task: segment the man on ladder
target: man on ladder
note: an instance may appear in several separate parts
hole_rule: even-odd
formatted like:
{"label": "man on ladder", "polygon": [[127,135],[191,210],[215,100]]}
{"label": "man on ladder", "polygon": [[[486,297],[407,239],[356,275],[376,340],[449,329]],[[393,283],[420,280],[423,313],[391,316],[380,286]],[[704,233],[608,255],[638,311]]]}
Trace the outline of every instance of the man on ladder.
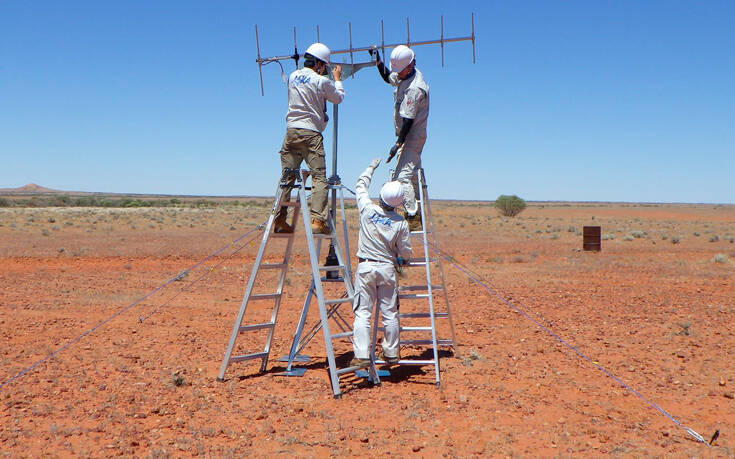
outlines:
{"label": "man on ladder", "polygon": [[427,136],[427,123],[429,111],[429,86],[425,81],[422,74],[416,67],[414,51],[404,45],[398,45],[390,54],[390,72],[385,66],[376,51],[376,65],[383,80],[394,87],[394,119],[396,142],[391,148],[386,164],[398,153],[398,159],[392,179],[403,183],[405,215],[411,231],[420,231],[422,227],[421,216],[417,214],[418,179],[415,171],[421,167],[421,155]]}
{"label": "man on ladder", "polygon": [[[339,105],[344,98],[344,91],[341,80],[341,66],[337,65],[333,70],[334,83],[326,76],[330,61],[330,49],[322,43],[315,43],[308,47],[304,56],[304,68],[292,72],[288,80],[288,111],[286,117],[286,125],[287,129],[280,153],[281,157],[282,173],[287,169],[299,169],[301,162],[305,160],[311,172],[312,180],[311,221],[312,231],[317,234],[328,234],[330,230],[327,223],[327,188],[325,154],[322,133],[327,124],[326,101]],[[287,221],[287,206],[281,206],[274,222],[274,233],[291,233],[294,229]],[[291,188],[287,186],[283,188],[282,202],[290,201]],[[287,185],[294,183],[295,177],[292,173],[287,179]]]}
{"label": "man on ladder", "polygon": [[411,255],[410,233],[406,221],[395,212],[394,208],[403,202],[403,194],[402,185],[396,181],[387,182],[381,189],[379,206],[372,202],[367,192],[374,171],[381,159],[374,159],[357,180],[356,193],[360,224],[357,255],[359,262],[355,277],[355,294],[353,309],[355,313],[353,343],[354,357],[350,366],[370,364],[372,351],[370,327],[372,311],[376,301],[379,306],[385,331],[382,343],[383,353],[377,358],[388,363],[397,363],[399,359],[399,329],[397,303],[398,288],[395,265],[409,259]]}

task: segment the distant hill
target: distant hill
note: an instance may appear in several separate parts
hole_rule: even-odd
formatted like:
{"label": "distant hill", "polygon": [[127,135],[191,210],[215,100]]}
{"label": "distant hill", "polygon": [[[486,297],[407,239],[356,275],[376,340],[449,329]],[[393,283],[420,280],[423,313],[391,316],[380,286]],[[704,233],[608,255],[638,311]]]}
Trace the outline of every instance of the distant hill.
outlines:
{"label": "distant hill", "polygon": [[7,194],[17,194],[40,193],[63,193],[63,191],[56,190],[48,188],[38,185],[34,183],[30,183],[23,186],[16,188],[0,188],[0,193]]}

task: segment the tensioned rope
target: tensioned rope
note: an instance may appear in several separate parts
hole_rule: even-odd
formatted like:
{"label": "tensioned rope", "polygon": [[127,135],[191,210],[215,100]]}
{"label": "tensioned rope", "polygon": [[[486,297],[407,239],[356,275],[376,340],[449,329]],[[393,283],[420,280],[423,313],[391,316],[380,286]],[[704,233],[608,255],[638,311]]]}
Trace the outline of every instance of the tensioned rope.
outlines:
{"label": "tensioned rope", "polygon": [[433,244],[429,242],[428,245],[435,253],[451,264],[470,279],[517,312],[521,314],[566,347],[575,353],[584,360],[592,364],[606,375],[673,422],[676,425],[684,430],[698,441],[708,446],[710,446],[701,435],[692,429],[683,425],[679,420],[674,417],[654,402],[649,400],[633,388],[598,363],[587,356],[555,333],[547,327],[536,320],[523,310],[499,294],[483,282],[479,275],[459,262],[453,257]]}
{"label": "tensioned rope", "polygon": [[34,369],[38,366],[54,357],[93,332],[137,305],[149,297],[163,289],[184,275],[200,266],[207,261],[240,241],[257,230],[262,229],[264,224],[260,224],[231,242],[225,245],[187,269],[183,271],[138,299],[129,305],[123,308],[111,316],[98,323],[88,330],[63,345],[43,358],[22,370],[0,385],[0,389],[11,383]]}
{"label": "tensioned rope", "polygon": [[[238,253],[260,235],[260,231],[252,237],[238,248],[225,257],[216,264],[212,266],[202,275],[184,287],[171,297],[157,307],[152,311],[144,316],[139,316],[139,322],[143,322],[167,305],[181,294],[181,293],[193,291],[191,288],[214,271],[217,268],[227,261],[233,256]],[[229,245],[232,246],[237,242],[235,241]],[[262,224],[255,228],[257,229],[261,228]],[[181,273],[179,277],[184,276]]]}

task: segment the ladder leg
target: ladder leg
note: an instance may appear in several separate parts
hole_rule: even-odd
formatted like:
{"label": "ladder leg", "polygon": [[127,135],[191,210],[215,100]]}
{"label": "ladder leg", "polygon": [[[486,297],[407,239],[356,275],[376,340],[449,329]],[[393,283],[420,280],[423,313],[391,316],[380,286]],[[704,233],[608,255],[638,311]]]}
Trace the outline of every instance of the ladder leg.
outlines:
{"label": "ladder leg", "polygon": [[276,190],[274,204],[269,218],[265,228],[263,237],[253,267],[239,311],[233,329],[221,366],[217,379],[221,381],[224,380],[224,375],[229,364],[236,340],[240,332],[240,328],[246,311],[248,300],[252,292],[255,280],[257,276],[259,266],[266,248],[275,217],[276,209],[280,208],[281,194],[280,182]]}
{"label": "ladder leg", "polygon": [[[444,274],[442,256],[436,250],[438,268],[440,276],[442,289],[443,294],[447,310],[447,315],[449,323],[453,350],[456,352],[457,346],[456,337],[451,307],[448,295],[446,278]],[[425,200],[426,213],[432,237],[432,241],[433,247],[438,247],[436,232],[434,225],[433,214],[428,196],[428,191],[424,190],[423,194],[426,199]],[[425,176],[422,169],[422,181],[425,185]]]}
{"label": "ladder leg", "polygon": [[432,341],[432,348],[434,360],[435,380],[438,387],[440,384],[440,374],[438,350],[436,331],[435,315],[432,286],[432,281],[430,267],[428,246],[427,233],[426,217],[425,204],[426,199],[425,192],[425,181],[423,169],[417,169],[420,199],[420,208],[422,223],[422,232],[425,261],[426,259],[425,268],[426,272],[429,306]]}
{"label": "ladder leg", "polygon": [[298,351],[300,341],[307,316],[314,289],[313,281],[311,284],[304,303],[300,317],[293,339],[290,351],[289,350],[287,370],[288,373],[292,370],[292,365]]}
{"label": "ladder leg", "polygon": [[334,397],[337,398],[341,397],[341,390],[339,386],[339,378],[337,372],[331,336],[329,329],[328,315],[324,301],[324,294],[322,285],[313,233],[310,224],[307,224],[309,212],[304,189],[302,187],[298,189],[307,240],[307,244],[309,252],[313,280],[315,288],[315,292],[319,303],[319,308],[322,330],[324,337],[331,381]]}

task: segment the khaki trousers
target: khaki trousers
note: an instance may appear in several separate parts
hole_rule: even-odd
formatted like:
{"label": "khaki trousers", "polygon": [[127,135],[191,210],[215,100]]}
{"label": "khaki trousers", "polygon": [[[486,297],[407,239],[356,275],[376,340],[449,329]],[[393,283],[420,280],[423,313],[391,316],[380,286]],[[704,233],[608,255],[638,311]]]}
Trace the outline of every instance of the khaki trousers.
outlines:
{"label": "khaki trousers", "polygon": [[[282,172],[286,169],[298,169],[304,160],[311,171],[312,185],[310,217],[327,222],[327,188],[325,154],[323,144],[323,138],[321,133],[307,129],[297,128],[288,128],[280,151]],[[287,214],[287,207],[280,207],[276,219],[285,221]],[[284,188],[282,194],[282,202],[290,201],[291,188]],[[286,179],[286,183],[293,184],[296,178],[294,174],[290,174]]]}

